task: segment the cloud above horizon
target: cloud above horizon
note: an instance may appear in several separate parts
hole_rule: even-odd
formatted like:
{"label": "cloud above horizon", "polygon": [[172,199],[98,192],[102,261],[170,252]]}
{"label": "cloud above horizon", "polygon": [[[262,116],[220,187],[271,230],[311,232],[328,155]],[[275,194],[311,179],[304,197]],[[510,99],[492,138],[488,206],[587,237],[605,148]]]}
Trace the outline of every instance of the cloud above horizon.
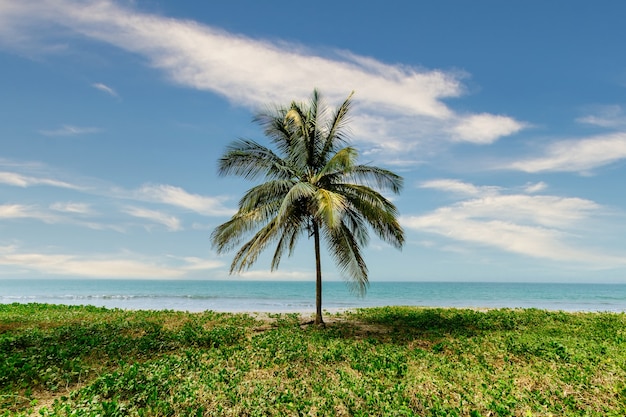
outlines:
{"label": "cloud above horizon", "polygon": [[88,215],[95,214],[90,204],[85,203],[65,202],[56,202],[50,205],[50,207],[53,210],[65,213],[69,213],[77,215]]}
{"label": "cloud above horizon", "polygon": [[102,131],[102,129],[94,127],[81,127],[70,125],[64,125],[57,129],[39,130],[39,133],[45,136],[74,136],[90,134],[98,133]]}
{"label": "cloud above horizon", "polygon": [[236,210],[225,207],[224,203],[227,199],[224,197],[212,197],[189,193],[182,188],[163,184],[148,184],[143,186],[131,193],[131,197],[143,201],[161,203],[189,210],[205,216],[229,216],[235,213]]}
{"label": "cloud above horizon", "polygon": [[[545,195],[505,194],[505,190],[495,187],[481,187],[455,180],[444,179],[425,182],[420,187],[452,192],[459,197],[460,201],[448,206],[438,208],[428,214],[403,216],[400,221],[406,228],[435,234],[456,241],[475,244],[525,256],[556,261],[563,261],[595,267],[614,267],[626,265],[626,261],[623,255],[605,253],[597,249],[585,247],[586,235],[592,232],[581,225],[606,215],[603,208],[594,202],[586,199]],[[537,187],[529,187],[531,192],[535,192]],[[538,188],[545,188],[544,184]]]}
{"label": "cloud above horizon", "polygon": [[521,131],[526,125],[509,117],[505,116],[482,113],[468,116],[460,120],[458,124],[452,128],[453,137],[455,140],[469,142],[477,144],[489,144],[494,142],[501,137],[510,135]]}
{"label": "cloud above horizon", "polygon": [[602,106],[592,106],[593,113],[576,119],[577,122],[589,125],[607,128],[622,128],[626,127],[626,114],[620,105],[606,105]]}
{"label": "cloud above horizon", "polygon": [[37,177],[26,175],[20,173],[3,171],[4,172],[0,172],[0,184],[15,186],[23,188],[42,185],[62,188],[75,189],[77,190],[81,188],[76,185],[63,181],[51,178]]}
{"label": "cloud above horizon", "polygon": [[181,222],[179,218],[160,211],[136,207],[128,207],[122,211],[132,216],[143,219],[146,219],[158,224],[165,226],[169,231],[178,231],[182,230]]}
{"label": "cloud above horizon", "polygon": [[0,171],[0,188],[4,186],[26,188],[44,186],[68,190],[62,194],[73,201],[58,201],[59,191],[37,193],[37,198],[29,199],[27,204],[15,202],[0,205],[0,221],[9,221],[23,219],[35,220],[48,224],[66,224],[94,230],[110,230],[120,233],[127,233],[129,228],[139,225],[151,232],[155,226],[164,226],[167,231],[174,232],[184,231],[183,222],[178,215],[184,212],[207,217],[230,217],[236,210],[225,205],[231,198],[226,196],[210,196],[191,193],[180,187],[164,184],[147,184],[135,189],[127,189],[93,178],[72,177],[73,184],[60,179],[60,173],[41,164],[31,163],[18,163],[2,159],[0,167],[14,170]]}
{"label": "cloud above horizon", "polygon": [[[434,135],[442,136],[451,142],[467,142],[475,144],[490,144],[501,138],[521,131],[526,125],[506,115],[481,114],[459,114],[452,109],[442,100],[462,96],[466,92],[461,80],[466,75],[451,71],[429,70],[401,65],[392,65],[346,51],[335,51],[323,55],[319,52],[294,43],[254,39],[190,20],[176,19],[141,12],[136,8],[105,0],[80,1],[68,0],[42,0],[35,2],[24,2],[0,5],[0,37],[5,47],[49,51],[60,36],[67,36],[67,28],[77,36],[112,45],[145,58],[151,66],[165,73],[170,80],[182,86],[215,93],[238,105],[254,108],[271,103],[285,103],[295,99],[307,99],[314,87],[319,88],[333,103],[344,99],[350,91],[355,90],[358,103],[354,112],[355,139],[379,150],[379,155],[389,158],[412,149]],[[71,134],[81,129],[66,126],[57,130],[43,131],[51,135]],[[112,95],[117,94],[111,87],[98,83],[93,87]],[[377,130],[358,123],[376,120]],[[59,34],[48,42],[46,34]],[[38,31],[28,31],[36,25]],[[414,129],[420,124],[421,132]]]}
{"label": "cloud above horizon", "polygon": [[522,171],[530,173],[549,172],[570,172],[587,173],[596,168],[611,164],[626,157],[626,133],[617,132],[580,139],[556,141],[545,148],[542,156],[528,158],[515,161],[507,165],[503,165],[502,168]]}
{"label": "cloud above horizon", "polygon": [[[83,255],[56,253],[49,253],[21,250],[14,245],[0,247],[0,266],[9,266],[18,267],[24,270],[39,272],[46,275],[73,276],[84,278],[103,278],[164,279],[181,278],[192,272],[215,269],[224,265],[220,261],[195,258],[162,257],[158,259],[146,258],[137,254],[123,253],[115,254]],[[164,263],[163,259],[169,261]]]}
{"label": "cloud above horizon", "polygon": [[93,83],[92,86],[93,87],[109,95],[114,97],[118,97],[118,93],[112,88],[102,83]]}

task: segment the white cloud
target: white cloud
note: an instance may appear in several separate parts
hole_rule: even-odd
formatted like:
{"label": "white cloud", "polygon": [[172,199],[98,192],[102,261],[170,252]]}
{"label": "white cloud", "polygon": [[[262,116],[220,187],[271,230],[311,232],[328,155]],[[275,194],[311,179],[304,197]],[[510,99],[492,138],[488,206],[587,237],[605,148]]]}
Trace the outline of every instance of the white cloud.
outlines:
{"label": "white cloud", "polygon": [[438,71],[426,71],[408,67],[388,65],[370,58],[338,51],[334,58],[316,55],[299,44],[277,43],[245,37],[187,20],[179,20],[142,13],[133,9],[123,7],[111,1],[98,1],[44,0],[33,4],[25,3],[13,9],[13,26],[25,27],[42,21],[67,27],[83,35],[147,57],[154,66],[166,72],[175,82],[198,89],[214,91],[236,102],[256,106],[274,101],[282,102],[308,97],[313,86],[338,94],[337,98],[342,98],[354,88],[358,89],[362,101],[373,107],[381,106],[408,114],[428,115],[439,118],[446,118],[452,113],[439,99],[458,96],[464,91],[456,75]]}
{"label": "white cloud", "polygon": [[315,277],[315,272],[311,271],[278,270],[273,271],[267,270],[256,270],[254,271],[245,271],[234,275],[234,276],[248,280],[265,280],[269,279],[279,281],[287,280],[288,281],[312,281]]}
{"label": "white cloud", "polygon": [[[358,103],[353,114],[355,137],[380,150],[378,156],[393,159],[399,154],[406,155],[409,149],[419,155],[417,148],[423,143],[442,136],[447,140],[486,144],[521,130],[525,125],[510,117],[485,113],[459,115],[442,100],[462,96],[466,92],[461,80],[466,74],[383,63],[372,58],[353,54],[346,51],[334,51],[324,55],[297,44],[254,39],[191,21],[163,17],[146,13],[109,1],[42,0],[36,3],[22,2],[11,8],[10,16],[3,23],[9,26],[3,30],[40,36],[40,42],[45,43],[45,35],[60,27],[64,29],[60,34],[67,36],[67,29],[90,39],[106,43],[145,57],[152,66],[162,71],[174,82],[184,86],[216,93],[239,105],[256,107],[270,103],[286,103],[294,99],[308,99],[313,87],[317,87],[333,101],[343,100],[349,92],[355,90]],[[377,129],[372,129],[372,121],[377,121]],[[36,26],[38,31],[27,30]]]}
{"label": "white cloud", "polygon": [[48,275],[75,276],[90,278],[147,278],[151,279],[166,278],[176,278],[182,276],[184,272],[178,269],[156,264],[127,259],[101,258],[89,258],[72,255],[58,254],[24,253],[0,253],[0,265],[15,266],[29,270],[39,271]]}
{"label": "white cloud", "polygon": [[51,130],[40,130],[39,133],[46,136],[73,136],[89,134],[97,133],[102,131],[102,129],[93,127],[81,127],[70,125],[64,125],[59,128]]}
{"label": "white cloud", "polygon": [[224,198],[216,197],[209,197],[188,193],[183,189],[178,187],[167,185],[145,185],[133,193],[136,199],[167,204],[190,210],[203,215],[214,216],[221,216],[232,215],[236,211],[223,207]]}
{"label": "white cloud", "polygon": [[626,126],[626,115],[620,105],[609,105],[607,106],[595,106],[594,110],[594,114],[590,114],[576,119],[579,123],[587,124],[607,128],[618,128]]}
{"label": "white cloud", "polygon": [[13,186],[23,187],[27,187],[39,185],[43,185],[71,189],[79,189],[80,187],[66,182],[48,178],[43,178],[28,176],[12,172],[0,172],[0,183],[1,183]]}
{"label": "white cloud", "polygon": [[13,218],[21,218],[32,217],[32,208],[27,206],[16,204],[7,204],[3,205],[0,205],[0,218],[6,219]]}
{"label": "white cloud", "polygon": [[438,179],[422,182],[419,186],[422,188],[438,189],[444,191],[452,192],[456,194],[471,196],[490,194],[497,194],[501,187],[487,186],[480,187],[472,184],[452,179]]}
{"label": "white cloud", "polygon": [[524,191],[527,193],[531,194],[540,192],[546,189],[549,186],[544,182],[540,182],[536,183],[529,183],[524,187]]}
{"label": "white cloud", "polygon": [[181,223],[178,218],[159,211],[151,210],[143,208],[133,207],[129,207],[124,210],[124,212],[132,216],[149,220],[154,222],[165,226],[171,231],[178,231],[182,229]]}
{"label": "white cloud", "polygon": [[105,92],[105,93],[114,97],[118,97],[118,93],[115,90],[108,86],[102,83],[95,83],[91,86],[101,91]]}
{"label": "white cloud", "polygon": [[[130,253],[116,254],[84,255],[72,255],[60,253],[45,253],[29,251],[21,251],[15,246],[1,246],[0,251],[0,266],[11,266],[30,271],[40,272],[46,275],[75,276],[83,278],[120,278],[155,279],[180,278],[191,272],[218,268],[222,266],[222,262],[191,257],[187,258],[167,257],[162,257],[157,260]],[[169,264],[162,262],[162,258],[172,260]]]}
{"label": "white cloud", "polygon": [[511,117],[483,113],[479,114],[464,117],[459,119],[458,124],[452,128],[452,132],[456,140],[469,142],[477,144],[491,144],[501,137],[510,135],[518,132],[524,128],[524,124],[517,121]]}
{"label": "white cloud", "polygon": [[49,224],[60,224],[58,223],[70,224],[95,230],[113,230],[121,233],[125,230],[117,225],[109,225],[76,219],[76,215],[85,216],[96,214],[91,210],[90,205],[73,203],[54,203],[49,206],[52,211],[43,209],[36,205],[32,205],[10,204],[0,205],[0,220],[5,219],[34,219]]}
{"label": "white cloud", "polygon": [[[460,183],[469,191],[464,194],[470,198],[448,206],[439,208],[425,215],[407,216],[401,218],[401,223],[407,228],[439,235],[456,241],[477,244],[531,257],[585,264],[601,267],[624,266],[626,262],[625,256],[613,255],[593,248],[589,242],[590,223],[605,215],[601,206],[587,199],[550,196],[513,195],[494,194],[492,188],[486,188],[483,196],[467,184]],[[458,193],[459,187],[435,187],[445,189]]]}
{"label": "white cloud", "polygon": [[[19,167],[29,172],[36,171],[36,175],[26,175],[21,173],[5,171],[0,171],[0,184],[4,184],[23,188],[35,186],[49,186],[69,189],[92,195],[104,197],[111,202],[118,200],[131,200],[144,202],[165,204],[192,211],[205,216],[231,216],[236,210],[225,207],[224,204],[229,198],[221,196],[206,196],[190,193],[179,187],[162,184],[151,184],[145,185],[135,190],[126,190],[92,178],[83,178],[78,180],[82,185],[73,184],[53,178],[58,174],[46,172],[47,168],[27,163]],[[133,209],[131,214],[137,217],[150,218],[158,223],[163,224],[171,230],[179,230],[181,226],[177,218],[156,211]],[[93,215],[92,207],[85,203],[56,202],[47,204],[51,210],[73,214]],[[0,165],[15,167],[15,163],[0,160]],[[110,226],[97,225],[89,224],[89,228],[110,228]]]}
{"label": "white cloud", "polygon": [[59,202],[57,202],[50,205],[50,208],[53,210],[65,213],[82,215],[93,214],[93,211],[90,205],[86,203]]}
{"label": "white cloud", "polygon": [[536,196],[513,194],[515,195],[497,195],[469,200],[458,203],[453,211],[460,213],[470,218],[499,219],[506,221],[534,224],[547,227],[566,227],[586,218],[593,212],[600,209],[597,204],[589,200],[577,198],[567,198],[555,196],[546,196],[540,195]]}
{"label": "white cloud", "polygon": [[10,204],[0,205],[0,220],[19,219],[34,219],[49,224],[70,224],[75,226],[84,227],[94,230],[112,230],[121,233],[125,232],[124,227],[116,224],[106,224],[90,221],[78,219],[76,215],[85,216],[91,216],[95,214],[89,205],[74,203],[54,203],[49,206],[50,210],[42,209],[36,205],[32,205]]}
{"label": "white cloud", "polygon": [[550,171],[567,172],[587,172],[595,168],[613,163],[626,157],[626,133],[613,133],[575,140],[566,140],[555,142],[547,147],[543,156],[516,161],[503,168],[511,169],[533,173]]}
{"label": "white cloud", "polygon": [[190,271],[211,270],[219,268],[224,266],[223,262],[215,260],[199,258],[197,257],[185,257],[181,259],[185,262],[184,269]]}
{"label": "white cloud", "polygon": [[[499,220],[477,221],[454,212],[455,211],[441,209],[430,215],[404,218],[402,222],[406,227],[442,235],[455,240],[480,244],[490,246],[509,252],[535,257],[560,261],[597,263],[601,261],[606,262],[607,256],[593,255],[583,250],[578,250],[565,244],[566,236],[557,230],[533,226],[522,225]],[[613,264],[620,259],[616,257],[611,260]]]}
{"label": "white cloud", "polygon": [[29,218],[39,220],[48,223],[57,223],[61,218],[51,214],[40,210],[35,206],[29,205],[29,206],[18,204],[7,204],[3,205],[0,205],[0,219],[12,219]]}

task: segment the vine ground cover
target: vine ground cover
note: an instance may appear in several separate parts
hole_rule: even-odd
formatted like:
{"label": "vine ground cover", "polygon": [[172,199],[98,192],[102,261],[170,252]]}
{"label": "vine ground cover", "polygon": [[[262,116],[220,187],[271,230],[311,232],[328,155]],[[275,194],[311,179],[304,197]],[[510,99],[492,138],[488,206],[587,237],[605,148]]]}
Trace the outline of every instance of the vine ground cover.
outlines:
{"label": "vine ground cover", "polygon": [[302,324],[303,318],[295,314],[272,315],[263,318],[251,315],[212,312],[142,311],[39,304],[0,305],[0,416],[316,416],[594,416],[626,416],[626,314],[553,312],[533,309],[513,310],[428,309],[401,307],[372,308],[330,315],[326,329]]}

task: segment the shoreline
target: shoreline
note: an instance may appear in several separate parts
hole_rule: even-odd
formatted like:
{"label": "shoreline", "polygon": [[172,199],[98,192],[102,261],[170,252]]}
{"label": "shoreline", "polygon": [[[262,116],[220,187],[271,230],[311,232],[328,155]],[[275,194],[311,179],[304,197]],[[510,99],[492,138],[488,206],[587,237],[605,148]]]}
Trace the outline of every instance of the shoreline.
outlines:
{"label": "shoreline", "polygon": [[[1,281],[0,304],[33,302],[72,305],[90,305],[111,308],[150,310],[168,310],[198,312],[207,310],[228,312],[306,313],[315,309],[314,288],[307,282],[256,281],[252,282],[230,281],[152,281],[70,280],[40,281],[35,285],[27,281],[6,281]],[[323,309],[331,312],[349,309],[388,306],[413,306],[425,308],[467,308],[480,309],[503,308],[535,308],[553,311],[598,312],[626,312],[626,284],[575,284],[463,283],[375,282],[363,298],[352,294],[343,282],[330,281],[324,284]]]}
{"label": "shoreline", "polygon": [[[172,312],[190,314],[200,314],[210,312],[221,314],[244,315],[249,315],[253,317],[263,317],[295,315],[302,317],[315,316],[315,307],[295,309],[258,310],[244,309],[213,309],[209,308],[201,309],[144,308],[140,307],[125,307],[79,303],[52,303],[34,301],[30,302],[0,302],[0,305],[34,305],[61,306],[84,308],[103,308],[109,310],[120,310],[130,312],[152,312],[159,313]],[[536,310],[551,313],[561,312],[571,314],[603,314],[607,313],[614,314],[626,314],[626,310],[604,310],[594,309],[590,310],[580,309],[557,309],[533,307],[463,306],[419,305],[393,305],[374,305],[359,307],[339,307],[322,309],[324,316],[334,316],[353,313],[362,310],[393,308],[423,310],[451,310],[485,312],[497,310],[514,311]]]}

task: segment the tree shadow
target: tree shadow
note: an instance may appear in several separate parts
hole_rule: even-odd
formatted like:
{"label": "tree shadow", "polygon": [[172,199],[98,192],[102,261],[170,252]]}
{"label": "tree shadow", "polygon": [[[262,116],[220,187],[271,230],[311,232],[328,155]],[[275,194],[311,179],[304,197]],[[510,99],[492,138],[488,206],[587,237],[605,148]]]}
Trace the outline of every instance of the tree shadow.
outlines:
{"label": "tree shadow", "polygon": [[520,311],[510,309],[484,310],[441,308],[394,307],[383,307],[363,309],[328,317],[325,331],[328,336],[335,337],[361,339],[375,339],[379,341],[392,341],[397,343],[410,342],[416,339],[437,340],[447,336],[462,337],[473,337],[488,332],[494,331],[513,330],[525,325],[529,318],[524,314],[520,315]]}

